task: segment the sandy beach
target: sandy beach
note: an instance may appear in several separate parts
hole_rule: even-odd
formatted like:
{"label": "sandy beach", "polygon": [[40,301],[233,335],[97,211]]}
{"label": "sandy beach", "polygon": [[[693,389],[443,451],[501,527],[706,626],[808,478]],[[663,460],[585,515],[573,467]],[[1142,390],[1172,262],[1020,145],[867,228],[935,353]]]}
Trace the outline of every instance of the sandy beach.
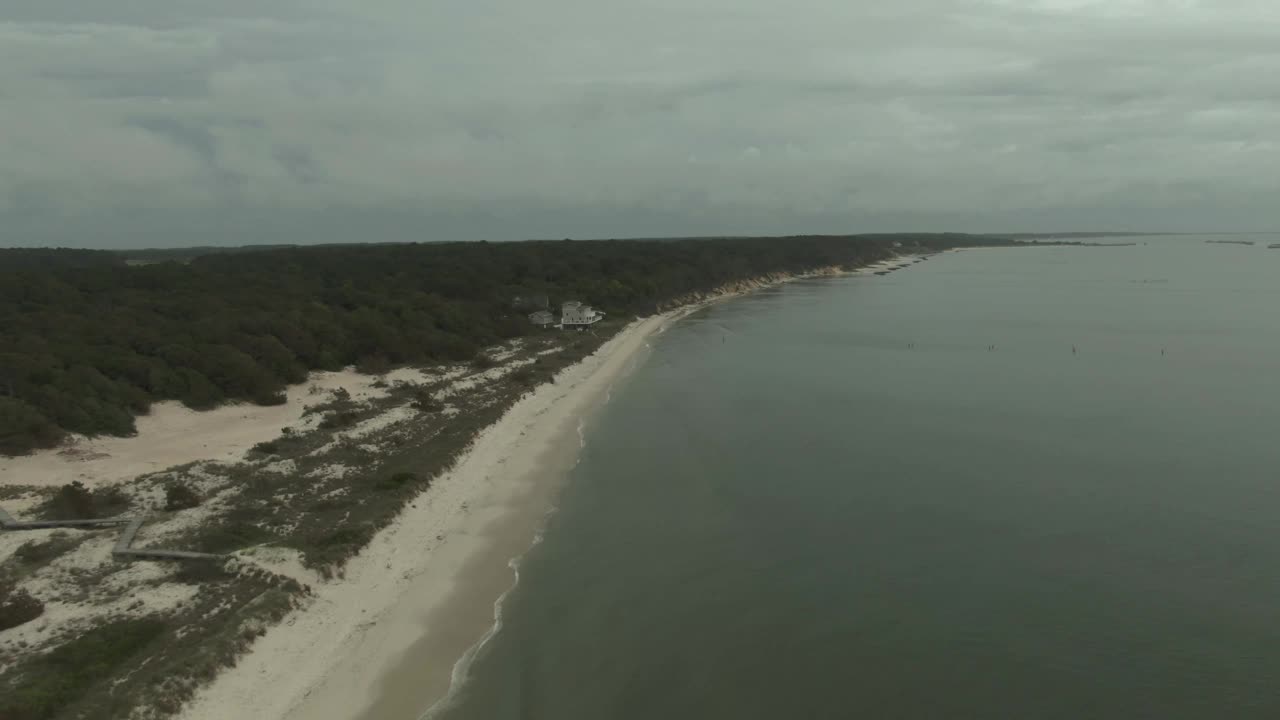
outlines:
{"label": "sandy beach", "polygon": [[[441,477],[347,566],[342,578],[315,585],[312,603],[265,633],[239,662],[201,690],[180,716],[186,720],[244,719],[337,720],[416,717],[428,708],[446,704],[450,688],[464,675],[471,655],[498,627],[495,622],[501,599],[518,581],[513,561],[530,549],[578,455],[587,417],[607,399],[610,388],[637,365],[651,336],[709,303],[797,278],[778,275],[689,299],[691,304],[632,323],[592,355],[518,402],[495,424],[486,429],[452,471]],[[910,260],[897,258],[874,269],[908,264]],[[841,274],[833,268],[806,277]]]}
{"label": "sandy beach", "polygon": [[[592,355],[515,404],[500,421],[486,429],[461,461],[412,504],[357,557],[347,565],[342,579],[316,585],[312,603],[257,639],[250,653],[199,693],[182,714],[190,720],[271,718],[348,719],[363,715],[412,717],[448,691],[454,665],[494,624],[494,601],[512,586],[516,577],[507,562],[528,549],[580,447],[579,423],[606,398],[609,388],[635,364],[649,339],[688,309],[636,320]],[[396,672],[410,652],[427,669],[399,682]]]}
{"label": "sandy beach", "polygon": [[[514,562],[532,546],[580,452],[589,416],[607,400],[611,388],[639,363],[653,335],[708,304],[800,278],[846,274],[837,267],[800,276],[770,275],[678,299],[671,310],[630,323],[594,353],[521,398],[494,424],[482,431],[450,471],[438,477],[331,580],[302,566],[297,552],[272,547],[248,548],[236,560],[297,580],[314,591],[298,608],[258,637],[238,662],[200,690],[180,714],[189,720],[233,718],[349,720],[358,718],[415,717],[450,695],[475,652],[499,627],[501,598],[518,582]],[[438,398],[499,379],[523,361],[509,361],[512,351],[498,347],[491,354],[501,366],[468,376],[465,368],[401,369],[378,378],[349,371],[313,373],[305,383],[289,388],[286,403],[271,408],[237,404],[197,413],[172,402],[158,403],[137,421],[137,435],[125,438],[74,438],[63,446],[21,457],[0,458],[0,482],[35,487],[26,496],[10,495],[4,505],[19,517],[41,499],[40,490],[78,480],[91,488],[125,484],[144,507],[161,508],[160,484],[135,484],[136,477],[194,463],[185,476],[209,501],[198,508],[158,518],[146,527],[151,539],[171,537],[221,511],[237,486],[201,470],[201,463],[270,465],[250,449],[285,432],[307,433],[322,417],[307,410],[341,391],[360,403],[378,402],[395,383],[439,382]],[[164,611],[191,599],[192,587],[174,581],[166,568],[149,564],[115,572],[102,595],[64,603],[78,576],[106,563],[114,536],[103,532],[26,582],[31,590],[49,601],[48,622],[5,633],[4,647],[39,644],[61,630],[89,627],[120,608],[110,589],[118,585],[148,600],[143,609]],[[364,441],[414,419],[411,407],[390,407],[338,435],[345,441]],[[9,557],[27,540],[47,541],[55,531],[3,535],[0,558]],[[862,276],[912,263],[912,257],[898,257],[847,274]],[[331,475],[343,467],[322,466]]]}

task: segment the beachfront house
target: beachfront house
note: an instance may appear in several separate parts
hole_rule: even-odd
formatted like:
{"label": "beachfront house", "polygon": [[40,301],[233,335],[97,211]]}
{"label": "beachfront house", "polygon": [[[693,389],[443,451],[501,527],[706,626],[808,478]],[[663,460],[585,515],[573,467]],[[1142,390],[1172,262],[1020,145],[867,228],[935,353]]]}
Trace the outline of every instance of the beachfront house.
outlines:
{"label": "beachfront house", "polygon": [[553,313],[547,310],[541,310],[528,315],[531,323],[540,328],[548,328],[556,323],[555,317]]}
{"label": "beachfront house", "polygon": [[561,327],[566,328],[575,328],[582,329],[600,321],[604,317],[602,313],[589,306],[577,301],[570,301],[563,303],[561,310]]}

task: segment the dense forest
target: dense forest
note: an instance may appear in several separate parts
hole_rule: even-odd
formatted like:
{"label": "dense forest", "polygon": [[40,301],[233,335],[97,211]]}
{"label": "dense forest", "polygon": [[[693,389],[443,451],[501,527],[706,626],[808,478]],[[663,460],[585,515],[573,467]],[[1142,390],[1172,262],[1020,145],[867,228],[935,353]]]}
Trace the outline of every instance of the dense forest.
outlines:
{"label": "dense forest", "polygon": [[469,360],[484,347],[534,331],[516,297],[547,296],[552,302],[580,298],[616,317],[647,313],[686,294],[767,273],[864,264],[903,250],[932,250],[971,245],[1011,244],[1009,240],[959,235],[872,236],[709,239],[669,241],[562,241],[297,247],[203,256],[129,267],[117,253],[70,250],[0,250],[0,346],[0,454],[19,454],[58,443],[65,433],[128,435],[134,431],[134,418],[157,400],[175,399],[200,410],[236,399],[261,404],[283,403],[285,385],[302,381],[310,370],[355,366],[373,371],[404,363]]}
{"label": "dense forest", "polygon": [[15,249],[0,249],[0,272],[35,271],[49,271],[86,268],[122,267],[126,265],[126,258],[116,253],[101,250],[17,248]]}

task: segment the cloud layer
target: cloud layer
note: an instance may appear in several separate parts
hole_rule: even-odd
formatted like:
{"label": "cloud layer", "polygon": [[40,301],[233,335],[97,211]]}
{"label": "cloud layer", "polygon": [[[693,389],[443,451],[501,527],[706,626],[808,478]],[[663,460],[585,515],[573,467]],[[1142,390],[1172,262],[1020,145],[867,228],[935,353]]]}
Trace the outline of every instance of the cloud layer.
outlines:
{"label": "cloud layer", "polygon": [[541,0],[363,0],[133,0],[0,0],[0,245],[55,244],[105,246],[408,240],[914,229],[1268,229],[1280,227],[1280,6],[1270,0],[714,0]]}

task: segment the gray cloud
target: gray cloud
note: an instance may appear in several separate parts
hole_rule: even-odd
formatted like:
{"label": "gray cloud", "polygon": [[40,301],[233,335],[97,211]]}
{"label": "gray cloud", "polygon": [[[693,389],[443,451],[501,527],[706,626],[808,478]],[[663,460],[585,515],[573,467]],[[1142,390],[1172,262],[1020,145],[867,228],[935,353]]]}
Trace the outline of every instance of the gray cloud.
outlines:
{"label": "gray cloud", "polygon": [[132,0],[0,0],[0,244],[111,245],[749,233],[932,229],[1269,229],[1279,226],[1280,108],[1280,6],[1261,0],[864,0],[731,1],[471,0],[337,2],[333,0]]}

